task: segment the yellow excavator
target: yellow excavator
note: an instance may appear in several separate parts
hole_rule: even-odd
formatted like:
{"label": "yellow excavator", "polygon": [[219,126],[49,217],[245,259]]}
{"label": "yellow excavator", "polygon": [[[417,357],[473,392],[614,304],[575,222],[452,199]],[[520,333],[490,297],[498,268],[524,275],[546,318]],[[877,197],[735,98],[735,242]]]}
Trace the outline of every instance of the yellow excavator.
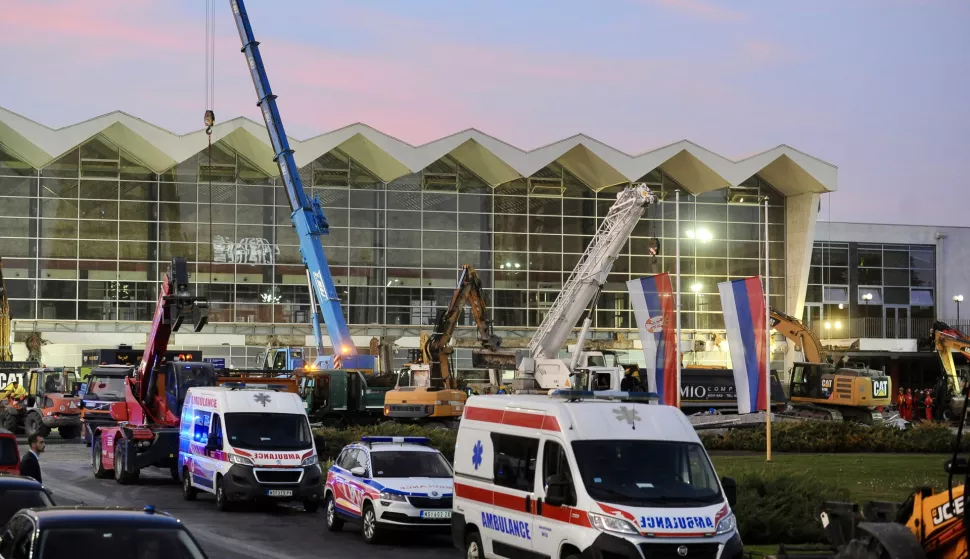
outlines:
{"label": "yellow excavator", "polygon": [[882,502],[868,502],[860,508],[856,503],[824,502],[818,510],[828,543],[821,545],[782,545],[772,557],[776,559],[966,559],[970,550],[970,516],[966,515],[964,495],[966,485],[970,482],[970,469],[966,455],[961,452],[963,428],[967,418],[967,401],[968,391],[965,389],[957,395],[961,398],[960,414],[955,418],[959,421],[952,457],[943,466],[948,475],[947,488],[940,491],[921,486],[902,503]]}
{"label": "yellow excavator", "polygon": [[877,408],[891,405],[892,390],[890,377],[878,371],[873,371],[865,368],[837,367],[824,358],[821,342],[815,334],[799,320],[775,309],[770,309],[771,327],[793,342],[797,350],[802,352],[806,361],[794,363],[791,371],[789,397],[793,413],[797,416],[823,420],[850,421],[868,424],[883,423],[883,417]]}
{"label": "yellow excavator", "polygon": [[959,371],[953,358],[955,353],[961,354],[970,360],[970,339],[960,331],[942,322],[935,322],[933,327],[932,334],[934,348],[938,354],[943,366],[944,374],[940,379],[936,388],[937,407],[942,410],[942,418],[946,420],[954,420],[958,418],[964,405],[964,387],[968,379],[965,371]]}
{"label": "yellow excavator", "polygon": [[8,361],[12,361],[13,357],[10,349],[11,327],[11,317],[9,304],[3,276],[3,265],[2,258],[0,258],[0,362]]}
{"label": "yellow excavator", "polygon": [[412,353],[410,361],[398,374],[396,387],[385,394],[384,415],[390,419],[418,421],[456,421],[460,419],[467,396],[459,387],[450,359],[453,349],[450,345],[456,326],[466,304],[470,306],[477,328],[481,349],[476,350],[475,361],[479,363],[488,362],[488,355],[495,355],[499,358],[508,357],[499,350],[501,339],[494,335],[483,296],[481,279],[474,267],[465,264],[461,271],[458,283],[449,306],[440,317],[431,335],[423,334],[420,339],[420,350]]}

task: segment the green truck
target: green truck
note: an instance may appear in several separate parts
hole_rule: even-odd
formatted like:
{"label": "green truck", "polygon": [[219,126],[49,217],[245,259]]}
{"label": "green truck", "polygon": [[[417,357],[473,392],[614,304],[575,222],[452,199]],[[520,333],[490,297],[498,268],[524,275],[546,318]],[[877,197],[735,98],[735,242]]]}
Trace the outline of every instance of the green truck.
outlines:
{"label": "green truck", "polygon": [[300,394],[304,401],[310,421],[332,427],[343,427],[357,425],[372,425],[385,420],[384,411],[384,403],[385,393],[395,387],[395,375],[370,375],[358,370],[326,370],[298,369],[292,373],[297,378]]}

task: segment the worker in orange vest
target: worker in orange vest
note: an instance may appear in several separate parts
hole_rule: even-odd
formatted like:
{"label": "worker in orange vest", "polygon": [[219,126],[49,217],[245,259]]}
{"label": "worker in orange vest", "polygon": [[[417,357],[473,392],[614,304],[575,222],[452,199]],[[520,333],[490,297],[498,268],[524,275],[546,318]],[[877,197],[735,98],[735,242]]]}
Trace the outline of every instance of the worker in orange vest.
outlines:
{"label": "worker in orange vest", "polygon": [[908,421],[912,421],[914,418],[913,414],[914,410],[914,400],[911,388],[907,388],[904,402],[905,410],[905,414],[903,418]]}
{"label": "worker in orange vest", "polygon": [[927,421],[933,421],[933,399],[930,390],[926,389],[924,392],[925,416]]}

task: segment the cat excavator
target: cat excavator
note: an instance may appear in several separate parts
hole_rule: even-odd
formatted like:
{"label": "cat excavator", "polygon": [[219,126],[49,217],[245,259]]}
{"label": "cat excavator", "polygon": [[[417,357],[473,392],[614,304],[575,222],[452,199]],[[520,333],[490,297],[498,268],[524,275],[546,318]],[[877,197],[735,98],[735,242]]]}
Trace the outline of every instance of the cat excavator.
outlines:
{"label": "cat excavator", "polygon": [[384,415],[391,419],[419,421],[456,421],[461,417],[467,395],[459,389],[456,377],[452,369],[451,356],[453,349],[450,345],[456,326],[466,304],[470,306],[478,331],[480,349],[475,350],[475,364],[487,363],[492,358],[503,362],[510,361],[514,367],[514,354],[506,354],[500,350],[501,339],[493,333],[482,291],[481,277],[472,265],[464,265],[459,275],[458,284],[449,305],[439,318],[431,336],[421,334],[420,351],[415,353],[409,363],[399,372],[397,385],[385,395]]}
{"label": "cat excavator", "polygon": [[883,374],[864,368],[838,367],[825,359],[821,342],[812,330],[805,326],[800,320],[775,309],[770,309],[771,327],[793,342],[797,350],[802,352],[806,361],[794,363],[791,371],[789,397],[793,413],[797,416],[821,420],[850,421],[868,424],[883,423],[883,417],[877,408],[891,404],[891,378]]}
{"label": "cat excavator", "polygon": [[953,420],[959,417],[964,404],[963,387],[967,380],[966,376],[960,374],[954,360],[954,353],[959,353],[970,360],[970,339],[960,331],[942,322],[935,322],[932,331],[933,345],[941,360],[944,372],[937,386],[937,402],[942,411],[943,418],[947,420]]}

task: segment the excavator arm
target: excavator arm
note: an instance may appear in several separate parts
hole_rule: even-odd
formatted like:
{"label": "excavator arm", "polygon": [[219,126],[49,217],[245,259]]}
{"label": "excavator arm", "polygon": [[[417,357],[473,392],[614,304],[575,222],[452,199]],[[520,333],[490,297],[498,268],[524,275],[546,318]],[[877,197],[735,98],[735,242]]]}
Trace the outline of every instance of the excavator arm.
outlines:
{"label": "excavator arm", "polygon": [[962,393],[961,379],[958,373],[954,359],[953,354],[958,353],[970,359],[970,340],[960,331],[941,322],[934,323],[933,334],[934,346],[941,360],[946,376],[949,393],[956,396]]}
{"label": "excavator arm", "polygon": [[12,354],[10,350],[10,341],[12,325],[10,311],[3,275],[3,266],[2,259],[0,259],[0,361],[12,361]]}
{"label": "excavator arm", "polygon": [[814,363],[823,363],[822,357],[823,349],[820,341],[814,332],[799,320],[776,309],[770,309],[771,327],[796,344],[796,350],[802,351],[807,362]]}
{"label": "excavator arm", "polygon": [[456,384],[450,368],[450,356],[453,350],[450,345],[457,323],[466,304],[470,306],[478,331],[479,341],[483,349],[494,351],[500,346],[502,340],[493,334],[492,323],[488,318],[487,309],[482,293],[481,279],[474,267],[465,264],[461,271],[456,289],[449,305],[439,320],[432,334],[424,345],[424,355],[431,368],[431,384],[441,383],[444,387],[454,389]]}

